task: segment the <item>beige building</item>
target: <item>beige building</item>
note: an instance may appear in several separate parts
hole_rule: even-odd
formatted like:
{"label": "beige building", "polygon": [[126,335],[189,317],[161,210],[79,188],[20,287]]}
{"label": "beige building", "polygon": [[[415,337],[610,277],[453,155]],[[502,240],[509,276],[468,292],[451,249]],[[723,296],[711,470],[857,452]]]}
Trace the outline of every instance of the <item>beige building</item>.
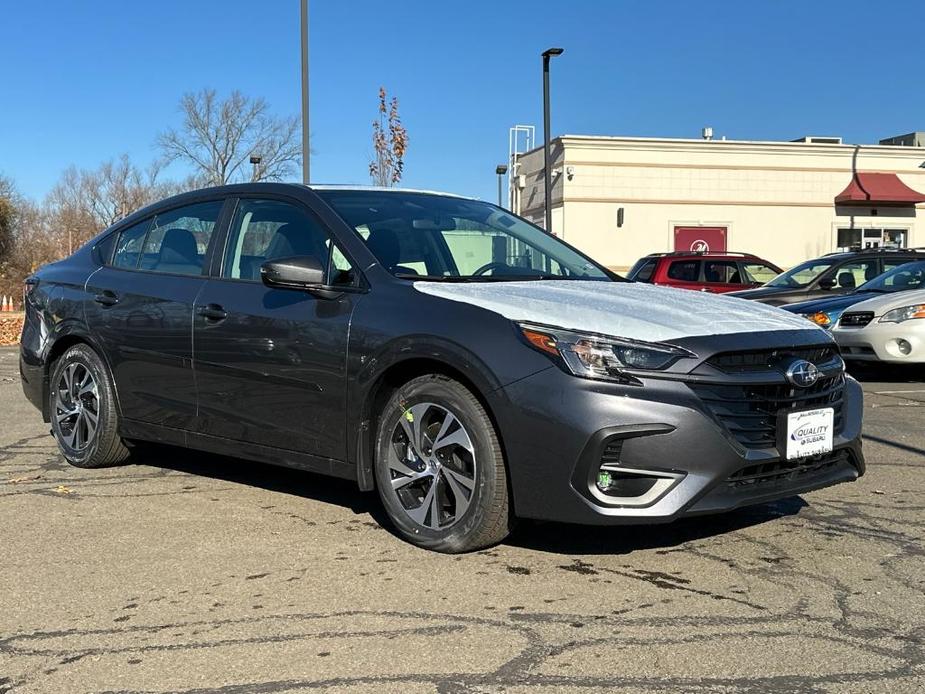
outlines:
{"label": "beige building", "polygon": [[[839,138],[803,138],[795,142],[572,136],[559,137],[552,141],[552,183],[553,232],[608,266],[621,269],[631,266],[639,257],[652,252],[699,249],[751,252],[785,267],[825,253],[853,247],[895,246],[906,247],[925,246],[925,147],[916,133],[891,140],[898,144],[860,145],[843,144]],[[516,156],[511,181],[512,210],[543,226],[543,147]]]}

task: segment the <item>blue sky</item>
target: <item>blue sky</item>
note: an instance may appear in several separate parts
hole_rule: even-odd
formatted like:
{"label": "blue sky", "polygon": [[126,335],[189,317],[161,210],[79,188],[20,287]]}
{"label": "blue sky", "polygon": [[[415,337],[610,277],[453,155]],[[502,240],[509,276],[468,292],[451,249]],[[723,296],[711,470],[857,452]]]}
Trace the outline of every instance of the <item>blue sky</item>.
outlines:
{"label": "blue sky", "polygon": [[[732,139],[791,139],[804,134],[836,134],[851,142],[867,142],[925,127],[920,1],[753,0],[748,2],[659,0],[409,1],[311,0],[311,46],[313,181],[366,183],[378,86],[398,96],[411,141],[403,184],[495,198],[494,166],[506,159],[508,128],[517,122],[542,126],[540,52],[556,44],[567,51],[553,63],[553,133],[696,137],[705,124]],[[5,33],[0,49],[0,173],[13,177],[22,192],[41,199],[68,164],[91,168],[124,152],[142,164],[155,158],[155,133],[179,121],[176,105],[181,93],[207,87],[265,97],[277,113],[299,112],[299,0],[160,0],[153,2],[43,0],[8,3],[4,10]]]}

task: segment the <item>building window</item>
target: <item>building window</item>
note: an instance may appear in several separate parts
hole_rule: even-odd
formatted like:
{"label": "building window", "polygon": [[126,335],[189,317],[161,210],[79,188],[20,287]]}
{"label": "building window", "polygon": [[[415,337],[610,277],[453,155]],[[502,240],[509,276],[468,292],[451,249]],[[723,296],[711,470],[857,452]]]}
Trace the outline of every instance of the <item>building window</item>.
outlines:
{"label": "building window", "polygon": [[901,229],[866,228],[862,229],[838,228],[837,250],[841,251],[878,248],[905,248],[907,239],[907,230]]}

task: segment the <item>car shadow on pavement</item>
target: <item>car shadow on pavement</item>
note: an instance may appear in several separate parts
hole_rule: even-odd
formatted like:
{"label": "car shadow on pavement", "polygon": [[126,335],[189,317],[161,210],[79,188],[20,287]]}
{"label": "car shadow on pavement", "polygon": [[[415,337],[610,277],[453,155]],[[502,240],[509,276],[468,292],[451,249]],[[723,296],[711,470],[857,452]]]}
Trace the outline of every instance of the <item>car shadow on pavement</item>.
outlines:
{"label": "car shadow on pavement", "polygon": [[[772,503],[748,507],[723,514],[685,518],[669,524],[606,526],[583,526],[552,522],[524,520],[519,522],[513,533],[503,544],[548,553],[593,555],[612,554],[627,554],[637,550],[656,549],[669,550],[689,542],[725,534],[798,513],[808,505],[801,497],[792,497]],[[150,445],[139,449],[132,455],[134,463],[267,490],[349,508],[356,515],[367,514],[392,535],[398,537],[376,494],[360,492],[355,482],[305,471],[164,445]]]}
{"label": "car shadow on pavement", "polygon": [[722,514],[684,518],[669,524],[598,526],[583,526],[526,520],[505,543],[537,551],[563,554],[600,555],[628,554],[638,550],[669,550],[689,542],[722,535],[798,513],[809,504],[800,497],[791,497],[771,503],[747,507]]}
{"label": "car shadow on pavement", "polygon": [[368,514],[375,520],[388,528],[388,521],[376,495],[359,491],[356,482],[302,470],[187,449],[155,444],[146,445],[133,452],[132,463],[171,470],[197,476],[264,489],[268,491],[301,497],[348,508],[355,514]]}
{"label": "car shadow on pavement", "polygon": [[888,364],[857,362],[847,362],[847,372],[860,382],[889,383],[921,383],[923,379],[923,368],[921,364]]}

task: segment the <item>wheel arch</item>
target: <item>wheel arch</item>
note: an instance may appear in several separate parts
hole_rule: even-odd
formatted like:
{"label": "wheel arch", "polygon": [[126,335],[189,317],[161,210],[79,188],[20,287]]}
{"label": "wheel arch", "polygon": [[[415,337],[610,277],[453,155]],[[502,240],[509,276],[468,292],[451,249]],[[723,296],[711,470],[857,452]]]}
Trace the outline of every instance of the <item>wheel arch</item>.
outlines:
{"label": "wheel arch", "polygon": [[[497,391],[482,379],[474,378],[454,365],[432,356],[411,356],[393,363],[379,373],[365,392],[360,413],[356,454],[357,480],[362,492],[375,490],[375,478],[373,470],[375,451],[375,441],[379,414],[390,397],[397,389],[415,378],[432,374],[445,376],[458,382],[467,388],[481,404],[495,429],[505,460],[507,456],[502,432],[490,396]],[[510,501],[513,505],[513,494]],[[510,483],[509,469],[507,473]]]}
{"label": "wheel arch", "polygon": [[42,412],[44,422],[50,422],[50,415],[48,405],[51,374],[54,364],[67,350],[76,345],[83,344],[87,346],[95,352],[103,364],[112,385],[117,410],[121,415],[121,406],[119,400],[118,392],[109,362],[105,353],[91,337],[81,332],[71,331],[60,335],[49,345],[44,362]]}

